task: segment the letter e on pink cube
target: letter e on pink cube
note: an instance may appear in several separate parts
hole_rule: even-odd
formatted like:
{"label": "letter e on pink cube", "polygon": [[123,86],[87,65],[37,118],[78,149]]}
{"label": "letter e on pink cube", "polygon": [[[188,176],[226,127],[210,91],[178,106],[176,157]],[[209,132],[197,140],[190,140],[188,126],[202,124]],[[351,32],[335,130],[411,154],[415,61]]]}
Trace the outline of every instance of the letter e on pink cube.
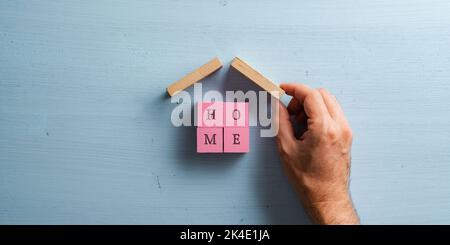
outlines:
{"label": "letter e on pink cube", "polygon": [[200,153],[218,153],[223,152],[223,128],[203,127],[197,127],[197,152]]}
{"label": "letter e on pink cube", "polygon": [[225,127],[224,130],[224,152],[231,153],[245,153],[249,152],[249,127]]}

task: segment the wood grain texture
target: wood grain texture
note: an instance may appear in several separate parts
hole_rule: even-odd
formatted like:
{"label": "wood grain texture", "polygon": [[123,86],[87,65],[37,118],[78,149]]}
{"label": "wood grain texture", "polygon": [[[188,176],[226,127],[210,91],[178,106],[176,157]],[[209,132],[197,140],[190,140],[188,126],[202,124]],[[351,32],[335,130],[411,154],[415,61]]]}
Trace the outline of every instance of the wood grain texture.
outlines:
{"label": "wood grain texture", "polygon": [[257,85],[262,88],[273,96],[278,99],[285,94],[284,90],[279,87],[260,73],[254,69],[252,67],[242,60],[237,57],[232,60],[231,66],[236,69]]}
{"label": "wood grain texture", "polygon": [[222,67],[222,64],[218,58],[214,58],[207,63],[203,65],[187,75],[167,87],[167,91],[170,96],[172,96],[178,92],[183,90],[197,82],[201,80],[210,75]]}
{"label": "wood grain texture", "polygon": [[[450,223],[450,68],[450,2],[446,0],[306,1],[161,1],[128,0],[106,1],[31,1],[0,1],[0,224],[202,224],[296,224],[309,223],[281,168],[273,138],[259,138],[258,127],[251,127],[250,153],[240,156],[195,154],[195,128],[174,128],[170,121],[170,113],[174,107],[166,93],[166,86],[213,57],[218,56],[227,68],[234,57],[241,57],[276,82],[302,82],[313,87],[325,87],[335,94],[342,105],[354,132],[351,190],[355,205],[364,224],[410,224]],[[203,90],[259,89],[233,69],[221,69],[204,80]]]}

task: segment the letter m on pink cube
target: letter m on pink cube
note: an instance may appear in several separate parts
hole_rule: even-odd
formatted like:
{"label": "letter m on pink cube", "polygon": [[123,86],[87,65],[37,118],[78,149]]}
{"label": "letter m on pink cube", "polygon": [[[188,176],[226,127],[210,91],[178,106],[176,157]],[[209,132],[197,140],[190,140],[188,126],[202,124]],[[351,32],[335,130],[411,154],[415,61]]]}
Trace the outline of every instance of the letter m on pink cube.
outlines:
{"label": "letter m on pink cube", "polygon": [[200,153],[218,153],[223,152],[223,128],[203,127],[198,127],[197,130],[197,152]]}

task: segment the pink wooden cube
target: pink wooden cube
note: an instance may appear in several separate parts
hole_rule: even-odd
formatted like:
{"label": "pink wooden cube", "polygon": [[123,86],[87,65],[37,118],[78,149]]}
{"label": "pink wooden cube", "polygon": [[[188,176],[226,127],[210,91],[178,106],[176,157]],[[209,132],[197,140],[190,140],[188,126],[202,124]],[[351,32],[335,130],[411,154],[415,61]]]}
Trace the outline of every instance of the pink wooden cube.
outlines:
{"label": "pink wooden cube", "polygon": [[225,119],[224,126],[227,127],[249,127],[249,106],[247,102],[224,102],[224,107]]}
{"label": "pink wooden cube", "polygon": [[197,127],[197,152],[200,153],[216,153],[223,152],[223,128],[213,127]]}
{"label": "pink wooden cube", "polygon": [[197,105],[197,126],[200,127],[223,127],[224,123],[224,117],[223,102],[199,102]]}
{"label": "pink wooden cube", "polygon": [[244,153],[249,152],[249,127],[225,127],[224,130],[224,152],[231,153]]}

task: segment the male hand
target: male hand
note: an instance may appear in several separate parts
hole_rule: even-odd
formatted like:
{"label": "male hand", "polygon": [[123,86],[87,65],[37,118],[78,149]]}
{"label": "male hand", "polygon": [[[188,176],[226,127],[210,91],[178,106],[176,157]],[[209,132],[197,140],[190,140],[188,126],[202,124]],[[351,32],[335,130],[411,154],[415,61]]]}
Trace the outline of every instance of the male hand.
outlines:
{"label": "male hand", "polygon": [[[341,107],[335,97],[324,89],[312,89],[302,84],[282,84],[281,88],[285,90],[287,94],[293,97],[287,108],[280,102],[279,113],[279,130],[277,138],[279,152],[285,169],[290,180],[299,194],[305,208],[316,223],[321,224],[358,224],[359,220],[351,200],[349,191],[350,155],[352,140],[352,132]],[[295,135],[291,119],[303,130]]]}

